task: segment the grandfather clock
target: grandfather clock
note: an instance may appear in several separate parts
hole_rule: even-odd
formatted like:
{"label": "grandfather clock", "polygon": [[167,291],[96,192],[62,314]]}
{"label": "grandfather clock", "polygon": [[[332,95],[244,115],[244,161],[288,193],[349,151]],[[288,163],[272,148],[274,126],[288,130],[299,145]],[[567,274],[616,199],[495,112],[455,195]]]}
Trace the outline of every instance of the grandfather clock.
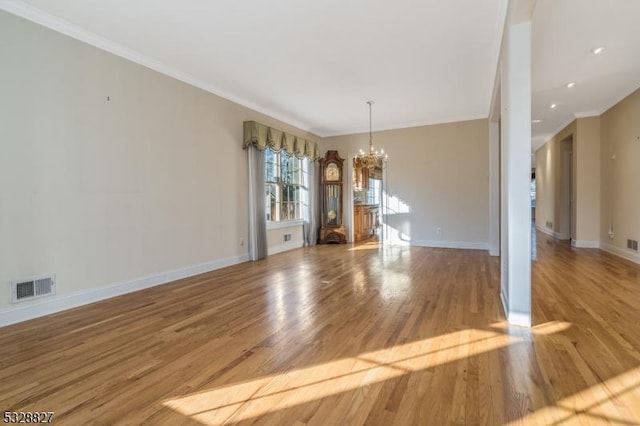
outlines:
{"label": "grandfather clock", "polygon": [[346,231],[343,225],[343,208],[342,204],[343,190],[343,165],[344,159],[341,159],[337,151],[327,151],[325,157],[320,160],[320,194],[322,198],[321,209],[321,226],[319,236],[319,243],[324,244],[335,243],[342,244],[346,243]]}

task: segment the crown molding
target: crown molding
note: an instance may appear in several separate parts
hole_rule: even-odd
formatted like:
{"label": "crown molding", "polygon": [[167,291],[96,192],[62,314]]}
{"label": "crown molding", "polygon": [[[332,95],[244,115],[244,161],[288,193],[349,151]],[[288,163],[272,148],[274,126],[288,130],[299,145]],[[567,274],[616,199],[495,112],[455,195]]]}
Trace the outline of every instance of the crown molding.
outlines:
{"label": "crown molding", "polygon": [[[483,119],[488,119],[488,114],[474,114],[474,115],[454,117],[449,117],[436,120],[432,120],[399,124],[394,126],[387,126],[379,127],[373,130],[374,133],[377,132],[406,129],[425,126],[445,124]],[[317,131],[313,134],[317,134],[322,137],[334,137],[366,133],[370,132],[368,127],[366,128],[360,128],[337,132],[319,132]]]}
{"label": "crown molding", "polygon": [[545,143],[549,142],[552,139],[573,122],[575,121],[577,117],[573,115],[569,118],[569,119],[564,122],[553,131],[551,132],[551,136],[545,140]]}
{"label": "crown molding", "polygon": [[[168,76],[232,102],[290,125],[321,138],[348,135],[368,132],[368,128],[358,128],[342,131],[334,131],[315,128],[294,118],[279,113],[269,108],[244,99],[208,83],[190,74],[186,73],[153,58],[90,31],[85,30],[79,26],[19,0],[0,0],[0,9],[70,37]],[[445,117],[439,119],[405,123],[379,128],[375,131],[395,130],[416,127],[482,119],[488,119],[489,111],[485,113],[463,116]],[[506,19],[506,9],[500,11],[499,18]]]}
{"label": "crown molding", "polygon": [[584,118],[597,116],[601,115],[601,112],[600,111],[592,110],[593,111],[588,111],[578,112],[574,113],[574,117],[577,118]]}
{"label": "crown molding", "polygon": [[294,119],[282,115],[274,111],[229,93],[213,85],[207,83],[187,73],[181,71],[143,54],[92,32],[86,30],[77,25],[55,16],[49,13],[18,0],[0,0],[0,9],[12,14],[30,21],[125,59],[198,88],[222,98],[273,118],[312,134],[319,136],[310,130],[309,126]]}
{"label": "crown molding", "polygon": [[639,83],[629,91],[622,95],[618,97],[614,98],[615,99],[611,102],[607,104],[596,114],[594,115],[601,115],[603,114],[613,107],[632,94],[637,90],[640,89],[640,83]]}

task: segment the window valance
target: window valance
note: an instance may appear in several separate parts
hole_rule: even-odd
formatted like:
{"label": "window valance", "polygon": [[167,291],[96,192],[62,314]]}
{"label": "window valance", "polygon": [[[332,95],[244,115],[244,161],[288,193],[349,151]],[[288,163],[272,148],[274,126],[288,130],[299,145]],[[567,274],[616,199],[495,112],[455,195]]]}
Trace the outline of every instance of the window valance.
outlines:
{"label": "window valance", "polygon": [[319,150],[316,143],[265,125],[254,121],[244,121],[244,138],[243,149],[254,145],[260,150],[264,150],[270,148],[277,152],[284,150],[288,155],[294,155],[299,158],[307,157],[314,161],[320,158]]}

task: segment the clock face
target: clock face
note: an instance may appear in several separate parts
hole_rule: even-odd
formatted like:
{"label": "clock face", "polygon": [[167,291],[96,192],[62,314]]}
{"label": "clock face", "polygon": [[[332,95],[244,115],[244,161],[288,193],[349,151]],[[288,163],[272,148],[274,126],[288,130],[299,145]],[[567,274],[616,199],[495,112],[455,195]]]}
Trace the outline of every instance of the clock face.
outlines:
{"label": "clock face", "polygon": [[325,180],[328,181],[339,181],[340,179],[340,171],[338,167],[335,163],[332,163],[328,164],[325,170]]}
{"label": "clock face", "polygon": [[334,210],[330,210],[327,215],[330,220],[332,220],[336,219],[337,215],[337,214]]}

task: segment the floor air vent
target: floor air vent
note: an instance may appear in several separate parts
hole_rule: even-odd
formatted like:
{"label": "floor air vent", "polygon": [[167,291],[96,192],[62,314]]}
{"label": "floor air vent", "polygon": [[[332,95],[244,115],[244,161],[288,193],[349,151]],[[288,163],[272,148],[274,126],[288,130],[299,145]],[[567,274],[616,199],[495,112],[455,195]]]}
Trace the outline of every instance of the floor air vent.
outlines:
{"label": "floor air vent", "polygon": [[42,276],[30,279],[16,281],[12,282],[12,302],[15,303],[42,297],[54,295],[55,293],[55,276],[51,275],[52,276]]}

